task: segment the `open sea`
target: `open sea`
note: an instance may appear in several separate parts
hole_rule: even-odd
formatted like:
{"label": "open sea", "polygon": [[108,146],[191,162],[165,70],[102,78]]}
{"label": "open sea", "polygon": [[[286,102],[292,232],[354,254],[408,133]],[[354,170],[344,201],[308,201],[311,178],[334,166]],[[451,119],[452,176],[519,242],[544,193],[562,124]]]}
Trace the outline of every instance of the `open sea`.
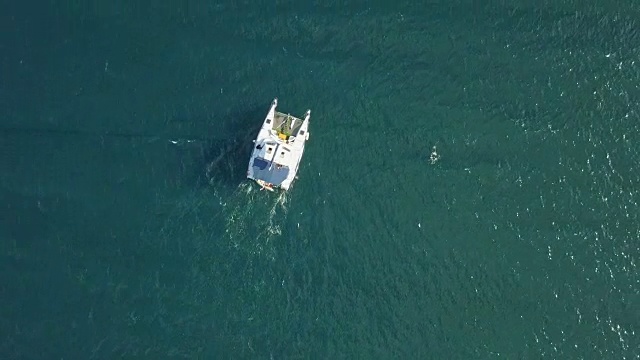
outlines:
{"label": "open sea", "polygon": [[[0,359],[640,359],[640,2],[595,0],[271,1],[68,1],[8,2],[0,13],[0,263]],[[296,182],[288,193],[268,193],[245,179],[252,143],[274,97],[279,98],[278,110],[300,116],[311,108],[310,137]]]}

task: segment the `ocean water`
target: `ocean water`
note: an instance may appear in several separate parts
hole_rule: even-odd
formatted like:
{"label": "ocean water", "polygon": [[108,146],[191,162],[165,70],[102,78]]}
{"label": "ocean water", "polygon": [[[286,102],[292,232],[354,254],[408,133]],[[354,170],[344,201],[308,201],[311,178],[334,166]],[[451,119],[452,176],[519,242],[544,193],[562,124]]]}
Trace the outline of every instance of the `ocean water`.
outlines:
{"label": "ocean water", "polygon": [[[362,2],[236,1],[164,3],[65,1],[7,5],[0,18],[5,27],[0,40],[0,356],[7,359],[640,359],[640,215],[640,144],[640,3],[633,1],[456,1],[410,2]],[[279,98],[279,110],[299,115],[311,108],[310,138],[296,183],[288,193],[266,193],[244,179],[252,141],[274,96]]]}

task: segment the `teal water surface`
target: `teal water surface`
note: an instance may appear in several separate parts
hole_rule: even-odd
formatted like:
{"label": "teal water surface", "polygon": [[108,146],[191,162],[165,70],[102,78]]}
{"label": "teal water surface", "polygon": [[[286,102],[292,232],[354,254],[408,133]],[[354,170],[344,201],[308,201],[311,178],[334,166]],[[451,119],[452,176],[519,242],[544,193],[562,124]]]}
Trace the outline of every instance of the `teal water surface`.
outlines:
{"label": "teal water surface", "polygon": [[[0,354],[3,359],[302,359],[631,359],[640,357],[639,192],[640,4],[632,1],[544,1],[535,6],[523,1],[480,2],[459,0],[427,2],[275,2],[89,3],[73,1],[8,6],[0,17],[9,30],[1,35],[0,128]],[[299,115],[311,108],[311,135],[296,183],[287,194],[266,193],[244,179],[251,144],[273,97],[279,97],[279,110]]]}

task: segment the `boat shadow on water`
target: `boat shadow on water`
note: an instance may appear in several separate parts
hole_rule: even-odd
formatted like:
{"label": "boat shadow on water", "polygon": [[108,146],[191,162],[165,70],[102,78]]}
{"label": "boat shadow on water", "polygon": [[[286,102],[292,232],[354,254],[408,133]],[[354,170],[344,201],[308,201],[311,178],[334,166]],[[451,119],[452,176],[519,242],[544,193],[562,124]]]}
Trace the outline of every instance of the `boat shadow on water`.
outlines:
{"label": "boat shadow on water", "polygon": [[199,186],[222,186],[229,189],[234,189],[246,179],[246,173],[253,142],[261,126],[264,115],[264,106],[255,106],[248,110],[231,115],[229,130],[225,131],[226,137],[208,141],[202,148],[201,167],[204,171],[204,176],[200,177]]}

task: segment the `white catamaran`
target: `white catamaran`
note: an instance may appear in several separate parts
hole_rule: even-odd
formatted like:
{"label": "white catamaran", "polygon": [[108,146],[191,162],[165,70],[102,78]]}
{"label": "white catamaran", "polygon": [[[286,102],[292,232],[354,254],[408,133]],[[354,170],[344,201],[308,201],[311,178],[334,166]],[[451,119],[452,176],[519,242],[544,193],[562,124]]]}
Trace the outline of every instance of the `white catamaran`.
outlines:
{"label": "white catamaran", "polygon": [[278,101],[276,97],[273,102],[254,143],[254,147],[250,159],[247,174],[248,178],[254,180],[264,189],[272,191],[277,188],[288,190],[296,176],[301,159],[304,151],[305,143],[309,138],[308,128],[311,110],[307,110],[303,119],[276,111]]}

